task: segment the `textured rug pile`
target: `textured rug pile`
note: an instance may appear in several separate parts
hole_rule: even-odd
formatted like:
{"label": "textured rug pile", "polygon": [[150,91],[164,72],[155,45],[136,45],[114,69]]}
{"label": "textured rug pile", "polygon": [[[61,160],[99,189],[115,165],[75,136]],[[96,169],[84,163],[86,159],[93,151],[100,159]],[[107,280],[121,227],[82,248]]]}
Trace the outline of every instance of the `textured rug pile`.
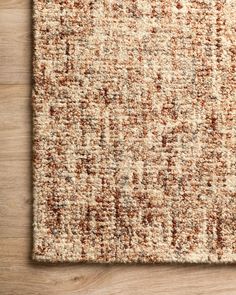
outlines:
{"label": "textured rug pile", "polygon": [[236,0],[182,0],[178,1],[136,0],[34,0],[34,52],[33,63],[34,85],[33,91],[34,131],[33,149],[34,213],[34,235],[33,256],[37,261],[144,262],[236,262],[236,179],[235,160],[236,51]]}

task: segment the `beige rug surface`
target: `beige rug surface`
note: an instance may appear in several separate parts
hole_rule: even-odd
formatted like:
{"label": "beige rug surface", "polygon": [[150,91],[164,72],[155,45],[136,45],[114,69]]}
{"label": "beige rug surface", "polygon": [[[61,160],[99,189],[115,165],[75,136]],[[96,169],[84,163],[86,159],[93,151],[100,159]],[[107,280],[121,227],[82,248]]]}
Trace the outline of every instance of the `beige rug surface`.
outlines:
{"label": "beige rug surface", "polygon": [[34,0],[34,50],[33,63],[34,85],[33,93],[34,129],[33,155],[34,209],[33,229],[34,233],[33,258],[39,261],[142,262],[236,262],[236,143],[235,139],[236,71],[236,0],[182,0],[178,1],[162,0]]}

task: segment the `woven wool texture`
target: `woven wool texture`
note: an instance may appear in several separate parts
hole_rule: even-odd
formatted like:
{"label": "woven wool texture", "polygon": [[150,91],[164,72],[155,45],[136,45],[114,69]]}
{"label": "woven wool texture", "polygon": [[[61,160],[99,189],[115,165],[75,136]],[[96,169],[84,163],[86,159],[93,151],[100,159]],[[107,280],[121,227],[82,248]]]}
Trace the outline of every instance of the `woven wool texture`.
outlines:
{"label": "woven wool texture", "polygon": [[33,101],[34,119],[33,173],[34,189],[34,233],[33,258],[39,261],[145,262],[236,262],[236,186],[235,163],[236,41],[236,0],[183,0],[179,1],[161,0],[34,0],[34,57],[33,64],[34,78]]}

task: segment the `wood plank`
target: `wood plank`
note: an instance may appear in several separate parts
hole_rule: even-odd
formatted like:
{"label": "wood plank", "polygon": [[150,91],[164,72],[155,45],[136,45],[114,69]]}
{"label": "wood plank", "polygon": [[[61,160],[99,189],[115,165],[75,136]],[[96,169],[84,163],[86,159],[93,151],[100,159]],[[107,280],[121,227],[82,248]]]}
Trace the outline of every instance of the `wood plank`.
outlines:
{"label": "wood plank", "polygon": [[145,295],[147,294],[190,295],[194,294],[209,295],[233,295],[235,290],[236,283],[234,273],[235,266],[184,265],[120,265],[78,264],[64,264],[45,265],[32,262],[29,258],[31,245],[27,239],[1,239],[0,246],[2,250],[0,254],[0,271],[1,289],[4,294],[60,294],[64,295],[71,294],[89,295],[106,294],[125,294],[132,295],[141,294]]}
{"label": "wood plank", "polygon": [[26,85],[17,85],[13,86],[5,85],[0,85],[0,145],[4,147],[4,149],[0,149],[0,162],[1,160],[5,161],[6,159],[10,161],[21,160],[29,160],[31,148],[31,104],[31,87]]}
{"label": "wood plank", "polygon": [[32,4],[32,1],[30,0],[1,0],[0,3],[0,9],[24,9],[29,8],[27,9],[31,8]]}
{"label": "wood plank", "polygon": [[0,178],[1,179],[0,184],[0,238],[25,237],[31,237],[32,211],[32,200],[31,177],[31,165],[30,161],[11,161],[7,160],[5,161],[1,161]]}
{"label": "wood plank", "polygon": [[6,85],[2,84],[1,86],[0,84],[0,101],[4,100],[9,101],[9,99],[14,98],[16,97],[20,99],[21,98],[30,97],[31,93],[31,85]]}
{"label": "wood plank", "polygon": [[0,25],[1,29],[0,42],[0,84],[26,84],[31,83],[31,42],[32,38],[31,27],[31,9],[0,9]]}
{"label": "wood plank", "polygon": [[31,112],[30,101],[31,89],[30,85],[0,85],[0,146],[5,147],[0,152],[1,169],[0,170],[0,221],[0,237],[27,237],[31,236],[31,226],[32,204],[31,171],[30,153],[31,147]]}
{"label": "wood plank", "polygon": [[[22,25],[27,25],[27,28],[30,29],[29,25],[31,22],[31,9],[18,9],[14,8],[16,9],[0,9],[0,13],[1,17],[0,20],[1,30],[1,34],[5,34],[10,31],[8,30],[12,27],[16,27],[15,28],[21,24]],[[11,33],[8,38],[12,38],[14,36],[15,32],[11,32]]]}

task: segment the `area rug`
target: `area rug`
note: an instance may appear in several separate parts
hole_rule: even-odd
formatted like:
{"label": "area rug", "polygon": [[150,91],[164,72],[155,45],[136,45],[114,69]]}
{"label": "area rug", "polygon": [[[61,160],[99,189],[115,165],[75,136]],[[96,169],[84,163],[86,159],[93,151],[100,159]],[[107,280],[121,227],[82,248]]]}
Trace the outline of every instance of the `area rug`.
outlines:
{"label": "area rug", "polygon": [[33,246],[33,258],[38,261],[59,262],[145,262],[236,262],[236,181],[235,158],[236,46],[236,0],[182,0],[178,1],[162,0],[34,0],[33,109],[33,193],[34,197]]}

